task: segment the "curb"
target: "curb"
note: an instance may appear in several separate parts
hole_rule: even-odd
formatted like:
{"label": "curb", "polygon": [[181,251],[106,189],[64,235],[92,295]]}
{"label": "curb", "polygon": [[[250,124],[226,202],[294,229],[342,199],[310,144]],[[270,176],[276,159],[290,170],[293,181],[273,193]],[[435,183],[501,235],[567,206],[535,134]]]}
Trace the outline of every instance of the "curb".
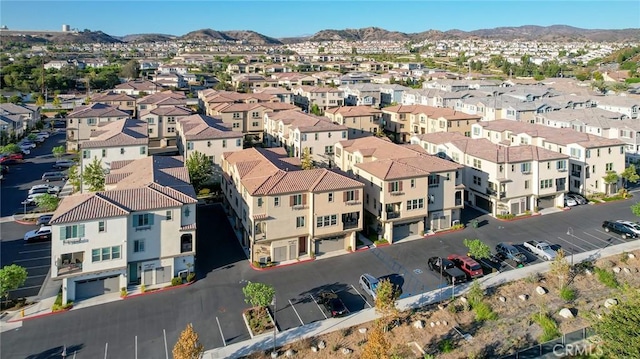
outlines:
{"label": "curb", "polygon": [[61,314],[69,311],[74,307],[69,307],[69,308],[56,311],[52,311],[47,313],[39,314],[30,316],[26,316],[22,318],[9,320],[6,322],[10,323],[21,322],[28,320],[40,318],[58,314]]}
{"label": "curb", "polygon": [[143,293],[140,293],[128,295],[120,298],[124,300],[131,298],[148,295],[155,294],[157,293],[166,291],[180,288],[188,286],[195,282],[195,279],[194,281],[174,286],[170,286],[158,289],[153,290],[149,290]]}
{"label": "curb", "polygon": [[37,223],[35,222],[19,220],[14,220],[14,222],[22,225],[34,225]]}
{"label": "curb", "polygon": [[507,222],[517,221],[530,218],[535,216],[533,214],[529,214],[529,215],[518,216],[510,219],[502,219],[495,217],[498,221]]}
{"label": "curb", "polygon": [[277,268],[286,267],[288,266],[300,264],[308,262],[315,261],[315,258],[309,258],[311,259],[300,260],[296,262],[290,263],[285,264],[275,265],[268,267],[263,268],[255,267],[253,263],[250,263],[250,267],[254,270],[259,271],[264,271],[271,270]]}
{"label": "curb", "polygon": [[365,251],[371,249],[371,247],[367,245],[364,246],[360,248],[358,248],[354,251],[349,252],[351,253],[360,252]]}
{"label": "curb", "polygon": [[464,228],[448,230],[440,231],[428,235],[424,235],[423,238],[429,238],[434,236],[441,235],[445,234],[458,232],[462,231],[467,228],[469,227],[465,226]]}

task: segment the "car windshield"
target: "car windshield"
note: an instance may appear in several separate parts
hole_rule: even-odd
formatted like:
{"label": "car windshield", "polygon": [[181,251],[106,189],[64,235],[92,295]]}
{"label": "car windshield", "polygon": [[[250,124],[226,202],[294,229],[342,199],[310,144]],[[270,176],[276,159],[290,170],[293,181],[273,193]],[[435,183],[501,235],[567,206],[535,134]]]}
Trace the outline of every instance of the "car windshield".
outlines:
{"label": "car windshield", "polygon": [[471,270],[476,271],[476,270],[480,270],[482,269],[480,265],[472,265],[471,268]]}

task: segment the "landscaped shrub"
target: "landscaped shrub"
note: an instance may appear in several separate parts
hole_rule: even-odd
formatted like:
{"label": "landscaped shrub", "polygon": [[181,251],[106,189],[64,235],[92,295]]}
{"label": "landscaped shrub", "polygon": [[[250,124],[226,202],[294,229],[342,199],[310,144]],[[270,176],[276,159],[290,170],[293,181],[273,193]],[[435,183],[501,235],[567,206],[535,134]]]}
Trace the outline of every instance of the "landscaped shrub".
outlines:
{"label": "landscaped shrub", "polygon": [[461,223],[457,224],[451,226],[451,230],[457,230],[465,228],[465,225]]}
{"label": "landscaped shrub", "polygon": [[560,289],[560,293],[559,294],[560,298],[567,302],[571,302],[572,301],[576,298],[576,294],[575,290],[567,286],[565,286]]}
{"label": "landscaped shrub", "polygon": [[390,243],[385,239],[379,239],[381,240],[377,240],[373,243],[376,245],[382,245]]}
{"label": "landscaped shrub", "polygon": [[543,333],[539,339],[540,342],[546,342],[557,338],[561,336],[561,334],[558,329],[558,326],[555,320],[546,313],[541,312],[533,314],[532,320],[542,327]]}
{"label": "landscaped shrub", "polygon": [[438,343],[438,347],[439,351],[443,353],[447,353],[452,352],[455,348],[453,341],[450,339],[444,339]]}
{"label": "landscaped shrub", "polygon": [[491,307],[487,302],[481,301],[472,306],[475,313],[475,317],[477,321],[482,321],[493,320],[497,319],[497,313],[493,312]]}
{"label": "landscaped shrub", "polygon": [[595,267],[594,269],[597,279],[603,284],[608,287],[612,288],[616,288],[620,285],[619,284],[613,272],[601,268]]}
{"label": "landscaped shrub", "polygon": [[52,306],[52,311],[55,312],[57,311],[69,309],[71,306],[72,308],[73,303],[72,301],[68,301],[67,303],[63,305],[62,302],[62,292],[59,292],[53,305]]}
{"label": "landscaped shrub", "polygon": [[146,291],[146,285],[144,284],[142,284],[140,288],[141,292],[141,293],[145,293]]}
{"label": "landscaped shrub", "polygon": [[127,291],[126,287],[122,287],[120,291],[120,296],[122,297],[126,297],[127,295]]}
{"label": "landscaped shrub", "polygon": [[182,284],[182,278],[178,277],[174,277],[173,279],[172,277],[171,284],[172,286],[176,286]]}
{"label": "landscaped shrub", "polygon": [[196,274],[192,272],[188,274],[186,280],[187,278],[187,282],[191,282],[195,279],[196,275]]}
{"label": "landscaped shrub", "polygon": [[515,216],[516,215],[508,213],[510,214],[501,214],[497,215],[497,218],[505,220],[507,220],[515,218]]}

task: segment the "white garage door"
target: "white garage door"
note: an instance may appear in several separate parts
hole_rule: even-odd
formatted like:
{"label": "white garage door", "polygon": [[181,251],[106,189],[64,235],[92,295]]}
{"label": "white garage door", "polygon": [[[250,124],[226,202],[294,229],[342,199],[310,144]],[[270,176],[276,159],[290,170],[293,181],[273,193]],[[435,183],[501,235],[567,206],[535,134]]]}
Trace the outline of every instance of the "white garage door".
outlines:
{"label": "white garage door", "polygon": [[114,277],[101,278],[84,281],[76,283],[76,299],[80,299],[93,297],[105,294],[114,293],[119,293],[119,276],[112,276]]}
{"label": "white garage door", "polygon": [[394,242],[405,238],[409,236],[411,232],[410,228],[410,224],[402,224],[398,225],[393,226],[393,240]]}
{"label": "white garage door", "polygon": [[339,250],[345,250],[345,237],[334,237],[332,238],[327,238],[319,239],[315,241],[315,251],[316,255],[320,255]]}

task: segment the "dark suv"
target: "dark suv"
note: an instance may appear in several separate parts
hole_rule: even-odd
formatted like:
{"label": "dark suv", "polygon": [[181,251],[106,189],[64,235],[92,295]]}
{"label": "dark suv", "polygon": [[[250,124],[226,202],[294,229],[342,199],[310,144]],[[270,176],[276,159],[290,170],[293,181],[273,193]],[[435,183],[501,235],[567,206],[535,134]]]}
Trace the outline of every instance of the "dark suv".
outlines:
{"label": "dark suv", "polygon": [[611,232],[621,235],[622,239],[633,238],[639,238],[636,232],[624,223],[608,220],[603,222],[602,227],[606,233]]}
{"label": "dark suv", "polygon": [[437,257],[430,257],[427,262],[429,269],[437,273],[441,273],[443,278],[446,279],[447,283],[452,284],[453,282],[458,283],[466,282],[467,278],[466,274],[462,270],[455,266],[453,262],[445,258]]}

